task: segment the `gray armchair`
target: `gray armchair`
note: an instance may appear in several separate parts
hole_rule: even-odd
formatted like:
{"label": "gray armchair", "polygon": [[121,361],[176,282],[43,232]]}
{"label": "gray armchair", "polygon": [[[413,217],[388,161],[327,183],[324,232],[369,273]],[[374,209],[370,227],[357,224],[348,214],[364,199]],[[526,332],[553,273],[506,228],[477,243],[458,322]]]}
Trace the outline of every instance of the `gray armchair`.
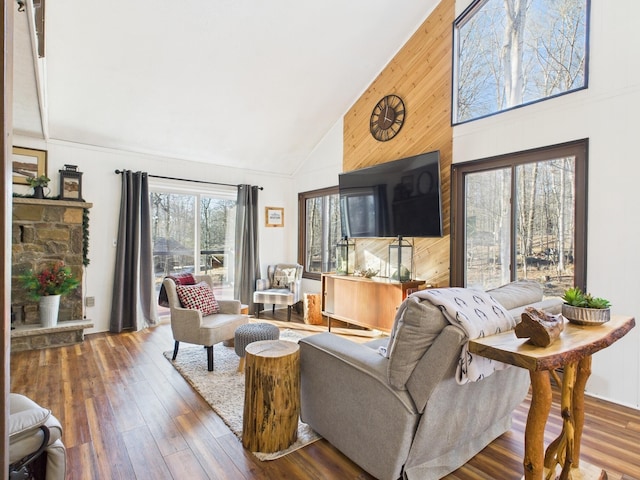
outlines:
{"label": "gray armchair", "polygon": [[274,265],[269,265],[267,269],[267,278],[256,280],[256,289],[254,293],[253,300],[255,307],[255,314],[258,319],[263,304],[273,304],[272,312],[275,313],[275,309],[276,305],[286,305],[288,309],[287,314],[287,320],[290,321],[291,315],[291,308],[295,305],[298,312],[300,303],[302,299],[301,285],[303,268],[300,264],[276,264]]}
{"label": "gray armchair", "polygon": [[[459,385],[455,373],[462,346],[467,340],[464,330],[449,323],[438,308],[426,300],[409,297],[396,317],[391,339],[383,338],[363,345],[327,332],[300,339],[301,391],[301,419],[359,466],[380,480],[426,480],[439,479],[463,465],[492,441],[510,428],[512,411],[525,399],[529,384],[528,371],[513,367],[498,371],[479,381]],[[542,301],[541,286],[526,282],[515,282],[490,293],[515,317],[527,303],[552,313],[560,308],[562,300]],[[377,351],[380,346],[389,347],[389,356],[383,356]]]}
{"label": "gray armchair", "polygon": [[[177,356],[180,341],[205,346],[207,350],[208,370],[213,371],[213,345],[222,341],[234,339],[234,334],[237,327],[248,322],[248,315],[241,313],[241,304],[239,300],[217,300],[220,312],[204,316],[198,309],[183,308],[180,302],[174,281],[170,278],[164,278],[163,283],[167,296],[171,314],[171,326],[175,342],[173,356],[174,361]],[[213,279],[207,275],[195,275],[196,282],[205,282],[213,289]]]}

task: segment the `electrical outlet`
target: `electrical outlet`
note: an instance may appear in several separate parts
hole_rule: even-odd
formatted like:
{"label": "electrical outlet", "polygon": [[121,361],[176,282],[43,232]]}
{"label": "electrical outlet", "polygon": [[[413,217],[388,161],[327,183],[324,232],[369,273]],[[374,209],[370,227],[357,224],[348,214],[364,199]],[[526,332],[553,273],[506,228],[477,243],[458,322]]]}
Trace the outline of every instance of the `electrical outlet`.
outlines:
{"label": "electrical outlet", "polygon": [[91,296],[92,297],[86,297],[85,300],[85,306],[88,307],[94,307],[95,305],[95,297]]}

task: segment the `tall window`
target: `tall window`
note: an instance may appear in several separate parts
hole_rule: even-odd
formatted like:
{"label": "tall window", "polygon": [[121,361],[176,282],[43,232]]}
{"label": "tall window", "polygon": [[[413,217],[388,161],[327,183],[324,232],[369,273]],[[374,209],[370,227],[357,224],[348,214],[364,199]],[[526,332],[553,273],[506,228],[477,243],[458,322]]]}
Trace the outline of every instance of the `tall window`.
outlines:
{"label": "tall window", "polygon": [[453,123],[457,124],[544,99],[585,88],[588,83],[588,38],[589,0],[477,0],[454,22],[454,82]]}
{"label": "tall window", "polygon": [[320,279],[321,273],[335,270],[336,254],[336,245],[341,236],[340,212],[338,186],[325,189],[299,193],[299,228],[300,234],[298,260],[304,267],[303,276],[307,278]]}
{"label": "tall window", "polygon": [[209,274],[213,277],[215,295],[220,298],[233,298],[234,264],[233,252],[234,242],[236,195],[235,189],[221,189],[196,191],[191,184],[188,189],[173,185],[150,185],[150,191],[152,214],[152,233],[155,280],[158,291],[164,276],[179,273]]}
{"label": "tall window", "polygon": [[453,165],[454,208],[456,213],[454,225],[452,265],[452,285],[476,286],[488,289],[519,279],[534,279],[542,284],[546,295],[560,295],[568,287],[576,285],[586,288],[586,224],[587,140],[478,161]]}

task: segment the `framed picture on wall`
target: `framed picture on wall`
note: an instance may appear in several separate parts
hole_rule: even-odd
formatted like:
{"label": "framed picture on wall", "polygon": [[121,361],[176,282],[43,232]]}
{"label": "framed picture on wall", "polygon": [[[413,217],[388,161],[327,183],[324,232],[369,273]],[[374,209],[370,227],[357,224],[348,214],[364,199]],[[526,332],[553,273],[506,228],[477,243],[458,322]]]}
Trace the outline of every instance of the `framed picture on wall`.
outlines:
{"label": "framed picture on wall", "polygon": [[47,151],[41,150],[14,146],[12,152],[12,166],[13,184],[29,185],[29,179],[36,178],[40,176],[47,175]]}
{"label": "framed picture on wall", "polygon": [[284,227],[284,208],[278,207],[265,207],[265,227]]}

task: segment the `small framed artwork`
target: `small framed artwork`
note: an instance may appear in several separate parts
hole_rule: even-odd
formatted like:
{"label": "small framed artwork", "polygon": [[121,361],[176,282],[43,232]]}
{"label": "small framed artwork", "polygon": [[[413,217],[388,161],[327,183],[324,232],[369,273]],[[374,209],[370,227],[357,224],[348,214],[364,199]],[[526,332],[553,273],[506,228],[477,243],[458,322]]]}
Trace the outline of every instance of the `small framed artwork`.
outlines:
{"label": "small framed artwork", "polygon": [[77,171],[77,166],[65,164],[64,169],[59,170],[60,176],[60,200],[67,200],[82,201],[82,172]]}
{"label": "small framed artwork", "polygon": [[12,152],[12,166],[13,184],[29,185],[29,179],[47,175],[47,151],[14,146]]}
{"label": "small framed artwork", "polygon": [[284,208],[276,207],[265,207],[265,227],[284,227]]}

